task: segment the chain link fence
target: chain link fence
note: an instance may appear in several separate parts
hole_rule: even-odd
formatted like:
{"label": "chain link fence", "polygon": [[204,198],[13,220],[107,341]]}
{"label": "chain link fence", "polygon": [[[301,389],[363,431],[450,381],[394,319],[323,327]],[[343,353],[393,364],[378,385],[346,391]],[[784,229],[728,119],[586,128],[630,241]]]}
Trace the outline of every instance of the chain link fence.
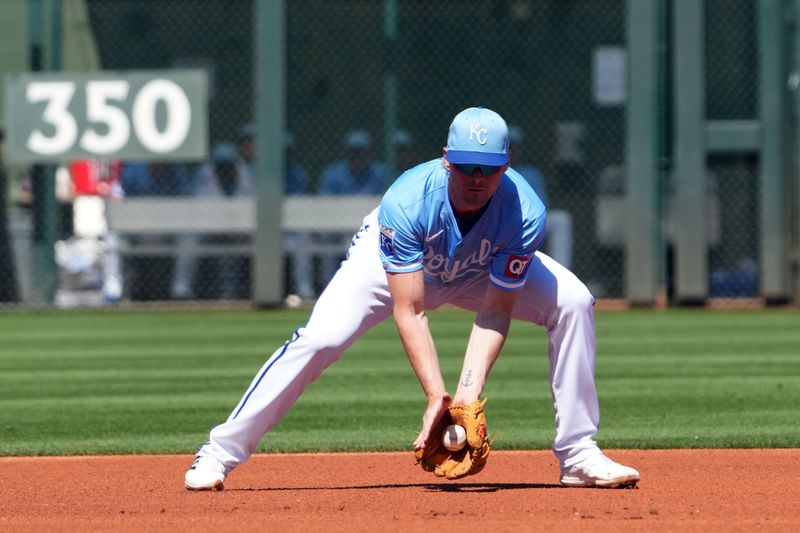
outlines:
{"label": "chain link fence", "polygon": [[[758,293],[758,277],[759,229],[753,222],[759,220],[760,202],[758,171],[758,157],[751,153],[711,154],[708,161],[708,194],[711,232],[709,261],[710,277],[709,289],[711,297],[755,297]],[[757,28],[754,22],[757,18],[756,2],[726,2],[722,0],[710,0],[706,5],[707,37],[706,61],[707,91],[706,111],[708,120],[754,120],[758,118],[758,71]]]}
{"label": "chain link fence", "polygon": [[[440,156],[452,116],[466,107],[481,105],[499,112],[512,127],[513,166],[524,173],[548,204],[550,225],[544,249],[573,270],[599,298],[625,298],[624,221],[618,200],[625,195],[626,0],[581,1],[575,0],[286,0],[287,156],[285,194],[381,194],[403,169]],[[243,196],[252,195],[255,98],[254,9],[253,0],[86,0],[88,27],[99,58],[98,68],[106,70],[201,68],[209,74],[209,161],[113,162],[89,167],[96,180],[113,182],[117,201],[156,196]],[[251,258],[245,255],[195,253],[205,245],[246,244],[247,236],[195,235],[139,236],[140,244],[153,240],[171,252],[138,256],[118,251],[120,287],[103,297],[113,301],[252,299]],[[757,158],[751,154],[721,154],[710,157],[709,215],[711,219],[710,291],[712,296],[756,296],[758,235],[746,213],[758,216]],[[757,117],[757,70],[755,1],[707,1],[707,115],[711,120]],[[286,293],[311,301],[327,283],[338,258],[319,254],[304,258],[286,254]],[[60,290],[103,292],[103,276],[68,277],[90,266],[92,250],[63,250],[59,259]],[[292,249],[300,241],[335,242],[327,234],[287,235],[283,246]],[[72,231],[70,201],[64,201],[59,237],[66,243]],[[25,179],[10,179],[10,201],[17,200]],[[669,221],[665,219],[664,246],[669,246]],[[81,171],[72,161],[64,163],[73,174]],[[666,265],[663,283],[670,284],[670,265]],[[668,183],[663,203],[669,211]],[[17,270],[27,268],[17,256]],[[663,175],[670,174],[667,156]]]}

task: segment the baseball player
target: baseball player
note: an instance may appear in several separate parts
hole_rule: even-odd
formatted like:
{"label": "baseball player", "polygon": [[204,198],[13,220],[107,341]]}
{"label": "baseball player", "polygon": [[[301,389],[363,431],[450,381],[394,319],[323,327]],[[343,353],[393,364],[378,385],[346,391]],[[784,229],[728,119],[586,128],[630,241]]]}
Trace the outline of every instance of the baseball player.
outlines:
{"label": "baseball player", "polygon": [[[547,328],[551,391],[554,403],[556,433],[553,449],[561,467],[561,483],[568,486],[627,487],[640,480],[637,470],[616,463],[603,454],[593,438],[599,425],[599,407],[594,381],[595,349],[593,297],[575,275],[538,250],[543,240],[546,214],[543,204],[523,178],[508,166],[508,127],[497,113],[481,107],[462,110],[451,124],[443,157],[419,165],[400,175],[354,237],[345,260],[317,302],[306,326],[297,328],[292,337],[268,359],[226,421],[213,429],[184,478],[187,490],[221,489],[229,472],[248,459],[265,433],[280,420],[306,388],[364,332],[393,314],[405,350],[427,399],[421,431],[414,445],[416,459],[423,469],[451,480],[478,473],[485,465],[492,445],[486,431],[485,400],[479,399],[491,367],[500,353],[513,317]],[[445,387],[425,312],[447,303],[476,312],[457,389],[452,398]],[[466,427],[467,445],[458,452],[447,451],[441,444],[441,428],[453,423]]]}

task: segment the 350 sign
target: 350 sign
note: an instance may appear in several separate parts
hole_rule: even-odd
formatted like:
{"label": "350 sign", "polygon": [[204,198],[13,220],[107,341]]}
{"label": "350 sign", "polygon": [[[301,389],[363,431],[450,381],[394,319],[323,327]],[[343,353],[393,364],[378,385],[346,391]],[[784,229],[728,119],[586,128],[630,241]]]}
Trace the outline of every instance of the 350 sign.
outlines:
{"label": "350 sign", "polygon": [[7,116],[9,120],[9,158],[16,161],[43,162],[87,157],[123,159],[200,159],[206,157],[207,135],[207,83],[204,71],[168,71],[164,72],[131,72],[86,76],[44,74],[40,75],[24,74],[9,80],[7,87]]}

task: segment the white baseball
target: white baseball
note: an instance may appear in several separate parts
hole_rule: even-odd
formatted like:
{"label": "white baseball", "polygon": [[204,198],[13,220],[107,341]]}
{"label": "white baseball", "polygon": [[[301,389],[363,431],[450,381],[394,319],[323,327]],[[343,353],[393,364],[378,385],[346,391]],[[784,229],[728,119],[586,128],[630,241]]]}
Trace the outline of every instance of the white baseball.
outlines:
{"label": "white baseball", "polygon": [[466,431],[461,425],[449,425],[444,431],[442,437],[442,441],[445,448],[450,451],[459,451],[466,445]]}

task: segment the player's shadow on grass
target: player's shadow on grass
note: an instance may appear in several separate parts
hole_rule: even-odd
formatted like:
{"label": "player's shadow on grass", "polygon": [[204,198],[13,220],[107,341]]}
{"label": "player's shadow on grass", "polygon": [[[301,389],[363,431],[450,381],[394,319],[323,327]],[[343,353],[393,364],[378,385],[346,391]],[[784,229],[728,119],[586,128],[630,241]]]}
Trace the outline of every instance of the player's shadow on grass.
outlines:
{"label": "player's shadow on grass", "polygon": [[414,484],[391,484],[369,485],[332,486],[296,487],[250,488],[226,489],[226,491],[263,491],[267,492],[276,491],[314,491],[396,489],[421,488],[428,492],[456,492],[487,493],[508,490],[553,489],[560,489],[567,488],[559,484],[529,483],[416,483]]}

